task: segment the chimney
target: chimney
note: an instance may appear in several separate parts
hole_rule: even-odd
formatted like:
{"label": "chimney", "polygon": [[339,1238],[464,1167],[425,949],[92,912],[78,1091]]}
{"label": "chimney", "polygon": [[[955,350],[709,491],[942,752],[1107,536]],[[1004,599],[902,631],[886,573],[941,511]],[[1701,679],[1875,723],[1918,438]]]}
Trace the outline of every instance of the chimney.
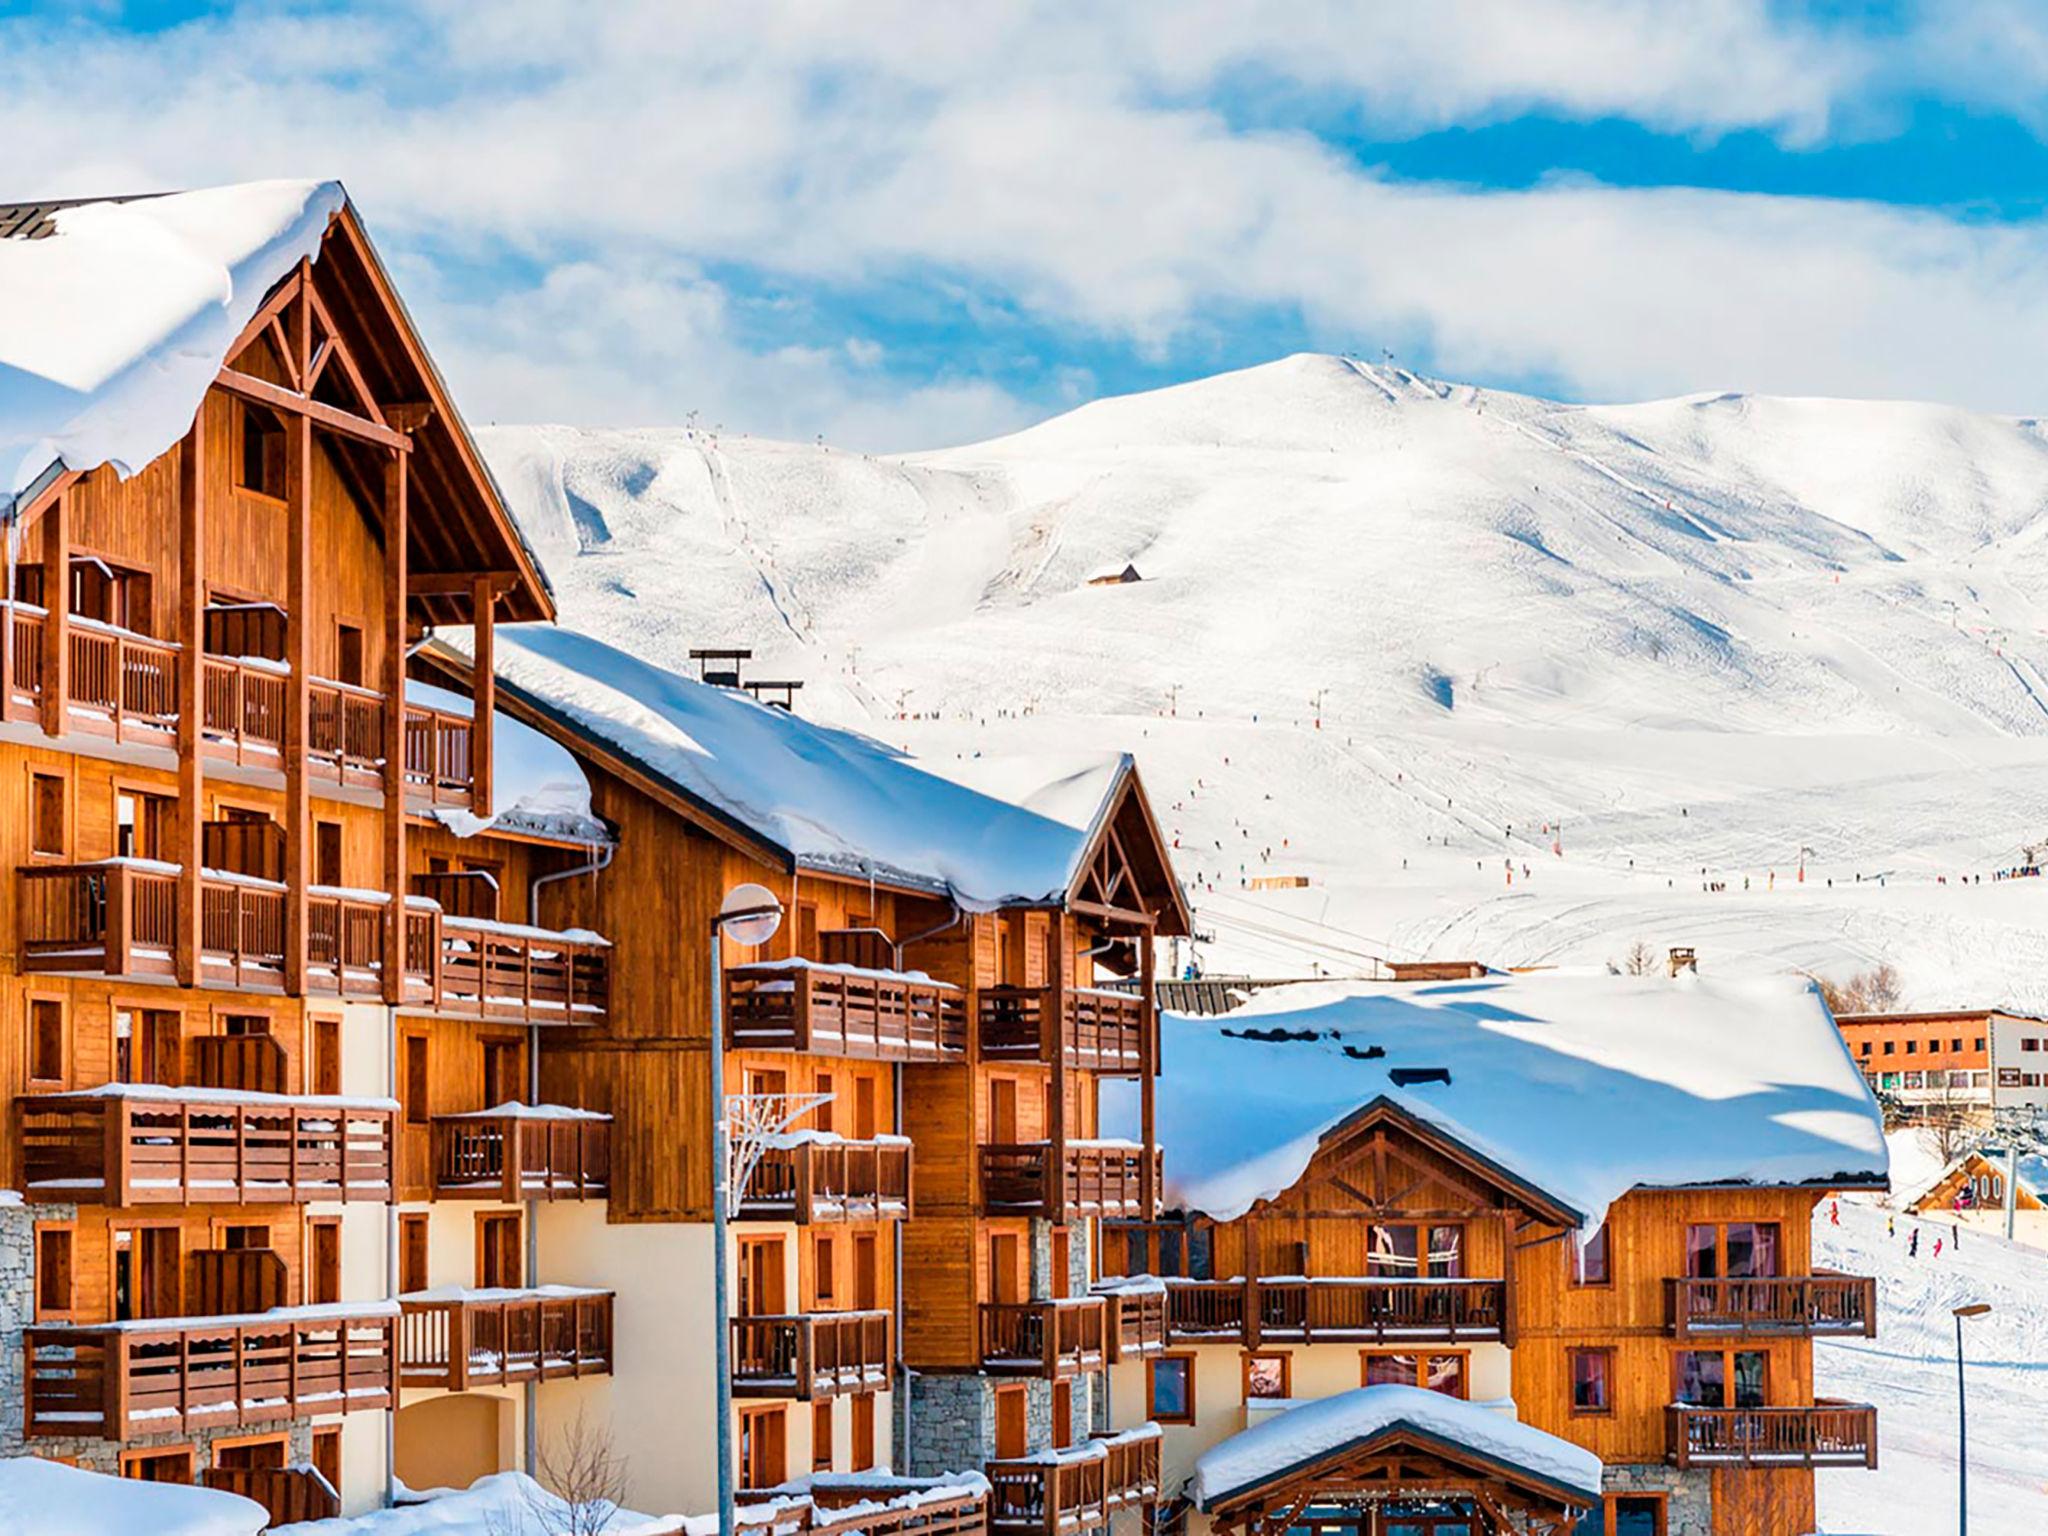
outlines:
{"label": "chimney", "polygon": [[1683,970],[1697,974],[1698,968],[1695,949],[1691,946],[1670,948],[1668,955],[1668,967],[1670,976],[1676,978]]}

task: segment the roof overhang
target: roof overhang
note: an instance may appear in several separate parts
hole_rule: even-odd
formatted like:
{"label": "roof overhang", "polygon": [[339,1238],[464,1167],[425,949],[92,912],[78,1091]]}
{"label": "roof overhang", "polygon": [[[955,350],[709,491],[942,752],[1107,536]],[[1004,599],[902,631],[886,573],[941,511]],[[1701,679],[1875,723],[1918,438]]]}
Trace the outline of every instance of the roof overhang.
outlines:
{"label": "roof overhang", "polygon": [[1491,1185],[1508,1201],[1545,1225],[1575,1228],[1583,1224],[1586,1214],[1463,1142],[1393,1098],[1380,1094],[1327,1129],[1318,1140],[1318,1157],[1385,1126],[1395,1128],[1474,1177]]}

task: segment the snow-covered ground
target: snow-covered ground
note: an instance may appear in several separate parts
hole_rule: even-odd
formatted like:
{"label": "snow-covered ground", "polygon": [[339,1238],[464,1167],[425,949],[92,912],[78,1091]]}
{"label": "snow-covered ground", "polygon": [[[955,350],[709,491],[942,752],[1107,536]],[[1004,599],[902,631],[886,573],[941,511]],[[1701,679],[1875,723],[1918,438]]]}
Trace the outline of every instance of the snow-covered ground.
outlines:
{"label": "snow-covered ground", "polygon": [[2048,1409],[2048,1255],[1966,1228],[1958,1249],[1948,1223],[1920,1221],[1919,1257],[1906,1256],[1913,1220],[1898,1216],[1895,1235],[1887,1236],[1888,1211],[1875,1204],[1842,1199],[1839,1227],[1830,1223],[1825,1203],[1816,1222],[1815,1264],[1879,1279],[1879,1330],[1877,1338],[1819,1342],[1815,1348],[1818,1395],[1875,1404],[1879,1410],[1879,1470],[1833,1470],[1817,1473],[1821,1522],[1825,1532],[1902,1536],[1955,1529],[1957,1409],[1953,1307],[1983,1301],[1994,1311],[1964,1324],[1969,1430],[1971,1536],[2025,1536],[2048,1529],[2048,1439],[2042,1428]]}
{"label": "snow-covered ground", "polygon": [[[1195,891],[1209,967],[1292,975],[1359,971],[1372,956],[1477,955],[1497,963],[1602,962],[1644,943],[1694,945],[1709,969],[1846,971],[1889,958],[1913,1003],[2048,1002],[2048,881],[1992,881],[2048,822],[2048,441],[2038,425],[1926,406],[1708,396],[1622,407],[1571,407],[1308,354],[1147,395],[1105,400],[996,443],[892,459],[675,429],[494,428],[481,434],[493,466],[557,585],[566,622],[683,671],[690,645],[752,644],[754,676],[804,678],[800,708],[944,761],[975,753],[1134,749]],[[1304,889],[1250,890],[1259,876],[1304,876]],[[1089,586],[1132,561],[1142,583]]]}

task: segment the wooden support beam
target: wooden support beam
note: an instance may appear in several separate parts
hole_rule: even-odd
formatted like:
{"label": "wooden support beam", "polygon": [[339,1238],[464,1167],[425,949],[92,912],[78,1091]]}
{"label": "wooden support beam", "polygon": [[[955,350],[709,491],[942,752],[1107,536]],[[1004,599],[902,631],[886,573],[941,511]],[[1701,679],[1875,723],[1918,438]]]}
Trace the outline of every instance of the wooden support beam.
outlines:
{"label": "wooden support beam", "polygon": [[[352,354],[309,276],[305,289],[314,313],[321,322],[326,338],[323,348],[324,360],[330,360],[342,371],[364,414],[381,427],[389,425],[379,405],[355,362]],[[309,351],[305,375],[308,379],[305,389],[309,393],[312,368],[312,358]]]}
{"label": "wooden support beam", "polygon": [[473,595],[480,586],[489,585],[494,592],[508,589],[514,585],[514,578],[510,573],[495,571],[464,571],[460,572],[410,572],[408,578],[408,594],[416,596]]}
{"label": "wooden support beam", "polygon": [[1137,941],[1140,954],[1140,996],[1143,1001],[1140,1042],[1141,1139],[1143,1150],[1140,1172],[1141,1209],[1144,1221],[1155,1220],[1158,1209],[1156,1154],[1156,1076],[1158,1069],[1159,1032],[1154,981],[1155,962],[1154,941],[1148,933]]}
{"label": "wooden support beam", "polygon": [[[266,298],[224,355],[230,364],[259,339],[268,333],[272,322],[285,311],[298,294],[302,278],[302,269],[295,269],[293,273],[281,281]],[[281,348],[288,358],[290,346],[286,343]]]}
{"label": "wooden support beam", "polygon": [[310,398],[264,380],[223,367],[214,382],[227,391],[290,416],[302,417],[340,434],[399,452],[411,452],[411,440],[405,434],[348,411]]}
{"label": "wooden support beam", "polygon": [[[285,749],[286,919],[283,982],[286,995],[303,996],[308,946],[308,892],[312,833],[307,755],[309,750],[312,589],[311,478],[313,450],[313,416],[302,412],[286,418],[287,601],[286,653],[289,670],[286,689]],[[309,331],[310,311],[302,305],[292,312],[296,329]],[[298,342],[302,356],[306,349],[302,336]]]}
{"label": "wooden support beam", "polygon": [[179,660],[176,747],[178,759],[177,858],[181,865],[178,890],[174,974],[179,986],[196,986],[201,979],[199,952],[202,914],[201,879],[204,822],[203,717],[205,571],[205,468],[207,452],[206,407],[204,400],[182,445],[179,469],[179,563],[175,629],[183,648]]}
{"label": "wooden support beam", "polygon": [[383,493],[385,638],[383,685],[387,703],[383,730],[384,772],[383,845],[385,885],[390,897],[386,917],[383,977],[383,999],[394,1006],[403,1000],[407,887],[404,761],[405,727],[405,653],[407,618],[406,585],[409,459],[396,453],[385,464]]}
{"label": "wooden support beam", "polygon": [[1157,921],[1156,915],[1149,912],[1078,899],[1068,903],[1068,910],[1077,915],[1094,917],[1107,923],[1123,923],[1147,929],[1155,928]]}
{"label": "wooden support beam", "polygon": [[[473,716],[471,736],[472,814],[488,818],[492,813],[495,691],[494,654],[494,621],[495,593],[491,582],[478,580],[472,594],[474,621]],[[535,914],[528,913],[526,921],[535,922]]]}
{"label": "wooden support beam", "polygon": [[68,724],[70,666],[69,627],[71,589],[69,559],[73,523],[71,496],[65,491],[53,500],[44,525],[44,594],[46,609],[42,706],[42,727],[52,738],[63,734]]}
{"label": "wooden support beam", "polygon": [[1050,946],[1051,973],[1041,1027],[1051,1031],[1049,1110],[1050,1121],[1050,1177],[1052,1182],[1046,1215],[1056,1223],[1065,1219],[1065,1178],[1068,1132],[1068,1096],[1065,1022],[1072,965],[1068,944],[1067,918],[1060,912],[1053,913]]}

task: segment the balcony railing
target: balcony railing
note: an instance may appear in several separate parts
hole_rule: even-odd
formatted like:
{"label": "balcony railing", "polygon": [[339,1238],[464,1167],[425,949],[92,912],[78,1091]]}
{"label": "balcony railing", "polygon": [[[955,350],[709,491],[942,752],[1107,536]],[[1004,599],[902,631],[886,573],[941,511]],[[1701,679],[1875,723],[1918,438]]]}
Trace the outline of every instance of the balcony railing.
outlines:
{"label": "balcony railing", "polygon": [[[1038,1214],[1057,1221],[1089,1216],[1142,1217],[1142,1149],[1128,1142],[1068,1141],[1062,1178],[1049,1142],[985,1145],[980,1152],[983,1204],[989,1214]],[[1161,1161],[1154,1150],[1154,1190],[1158,1190]]]}
{"label": "balcony railing", "polygon": [[1161,1438],[1157,1425],[1146,1424],[1113,1436],[1090,1440],[1058,1452],[1030,1459],[989,1462],[984,1469],[990,1483],[989,1522],[991,1530],[1013,1536],[1050,1536],[1107,1526],[1115,1513],[1156,1503],[1159,1495]]}
{"label": "balcony railing", "polygon": [[206,1487],[237,1494],[265,1507],[271,1528],[307,1521],[339,1518],[342,1509],[338,1493],[319,1472],[308,1466],[288,1467],[212,1467],[202,1473],[202,1483]]}
{"label": "balcony railing", "polygon": [[1672,1278],[1665,1281],[1667,1327],[1679,1338],[1759,1334],[1875,1336],[1876,1290],[1874,1278],[1824,1272],[1810,1276],[1726,1279]]}
{"label": "balcony railing", "polygon": [[1106,1364],[1108,1307],[1103,1297],[1093,1296],[1015,1303],[984,1303],[980,1305],[982,1366],[986,1371],[1054,1379],[1100,1370]]}
{"label": "balcony railing", "polygon": [[756,1526],[743,1518],[735,1529],[760,1535],[793,1536],[806,1530],[813,1536],[985,1536],[987,1529],[986,1497],[977,1487],[944,1488],[922,1479],[892,1483],[868,1473],[840,1477],[816,1473],[805,1481],[810,1505],[792,1532],[786,1505],[782,1514]]}
{"label": "balcony railing", "polygon": [[1209,1281],[1174,1279],[1167,1281],[1167,1329],[1170,1342],[1235,1341],[1254,1348],[1262,1342],[1457,1342],[1501,1339],[1505,1320],[1505,1284],[1500,1280],[1456,1278],[1320,1278],[1308,1280],[1252,1280]]}
{"label": "balcony railing", "polygon": [[611,1374],[613,1367],[613,1292],[550,1286],[523,1290],[431,1291],[403,1296],[399,1348],[400,1381],[407,1387],[441,1387],[460,1392],[474,1386],[513,1384],[536,1380]]}
{"label": "balcony railing", "polygon": [[431,921],[438,929],[438,962],[432,981],[435,1011],[454,1016],[533,1023],[596,1024],[608,1015],[610,943],[585,929],[559,931],[430,913]]}
{"label": "balcony railing", "polygon": [[396,1313],[387,1307],[297,1307],[229,1317],[188,1317],[103,1325],[34,1326],[25,1330],[25,1432],[29,1437],[78,1436],[125,1439],[140,1435],[176,1434],[391,1406],[394,1396]]}
{"label": "balcony railing", "polygon": [[528,1199],[604,1199],[609,1193],[610,1116],[550,1106],[506,1106],[499,1113],[492,1110],[432,1117],[433,1188],[436,1199],[489,1199],[510,1202]]}
{"label": "balcony railing", "polygon": [[468,716],[410,701],[405,708],[403,776],[408,796],[440,806],[462,807],[470,804],[474,795],[472,758],[473,720]]}
{"label": "balcony railing", "polygon": [[799,1133],[761,1151],[738,1211],[739,1219],[810,1222],[883,1219],[900,1221],[910,1213],[912,1146],[906,1137],[860,1141],[804,1139]]}
{"label": "balcony railing", "polygon": [[15,1100],[21,1175],[28,1198],[111,1205],[265,1203],[389,1199],[396,1105],[385,1101],[226,1093],[123,1085],[86,1093],[24,1096]]}
{"label": "balcony railing", "polygon": [[1667,1459],[1682,1469],[1697,1465],[1812,1466],[1877,1467],[1876,1412],[1875,1407],[1823,1399],[1810,1406],[1750,1408],[1715,1408],[1674,1405],[1667,1408]]}
{"label": "balcony railing", "polygon": [[1164,1351],[1168,1336],[1167,1313],[1167,1292],[1163,1282],[1103,1284],[1096,1291],[1104,1298],[1108,1311],[1106,1330],[1109,1360],[1114,1363],[1120,1360],[1151,1356]]}
{"label": "balcony railing", "polygon": [[813,1398],[885,1390],[889,1380],[890,1314],[884,1310],[832,1313],[755,1315],[732,1318],[732,1368],[735,1392],[740,1396]]}
{"label": "balcony railing", "polygon": [[983,989],[978,995],[978,1024],[981,1051],[984,1058],[1051,1062],[1054,1036],[1050,1023],[1056,1015],[1064,1020],[1067,1063],[1070,1067],[1107,1074],[1135,1074],[1141,1067],[1144,1032],[1150,1026],[1146,1002],[1136,995],[1090,989],[1004,986]]}
{"label": "balcony railing", "polygon": [[70,725],[74,728],[123,742],[134,741],[162,744],[176,731],[180,646],[75,616],[68,624]]}
{"label": "balcony railing", "polygon": [[962,1056],[966,1046],[964,994],[953,986],[904,974],[784,960],[735,966],[726,971],[726,999],[730,1038],[735,1048],[787,1050],[882,1061],[929,1061]]}
{"label": "balcony railing", "polygon": [[7,644],[0,660],[6,671],[4,689],[0,689],[0,700],[8,720],[34,722],[40,718],[47,617],[45,610],[18,602],[0,605],[8,617],[5,633]]}

